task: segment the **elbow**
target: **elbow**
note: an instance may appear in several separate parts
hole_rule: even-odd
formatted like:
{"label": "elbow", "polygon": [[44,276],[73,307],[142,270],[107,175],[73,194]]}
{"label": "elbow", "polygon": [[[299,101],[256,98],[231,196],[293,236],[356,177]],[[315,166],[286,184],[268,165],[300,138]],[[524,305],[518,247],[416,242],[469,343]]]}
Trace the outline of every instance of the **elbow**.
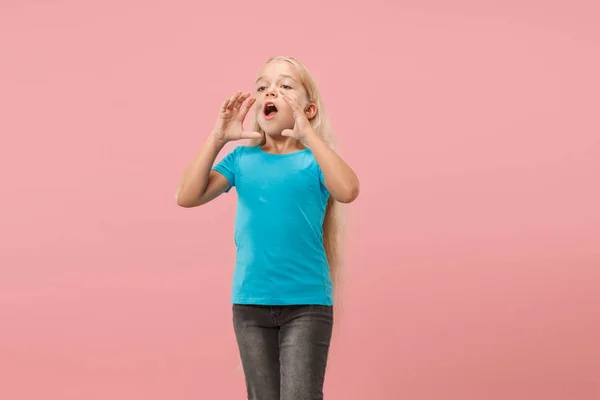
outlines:
{"label": "elbow", "polygon": [[192,208],[197,206],[200,205],[198,201],[192,201],[184,196],[181,196],[181,195],[178,189],[175,195],[175,199],[178,206],[184,208]]}
{"label": "elbow", "polygon": [[358,182],[354,183],[356,184],[351,185],[343,191],[344,192],[340,195],[335,197],[335,198],[338,202],[347,204],[352,202],[358,197],[360,190]]}
{"label": "elbow", "polygon": [[180,196],[180,188],[178,187],[174,196],[176,203],[179,207],[182,207],[187,208],[187,204],[184,200],[182,196]]}
{"label": "elbow", "polygon": [[191,206],[191,204],[182,200],[182,199],[177,198],[177,204],[179,207],[186,208],[190,208]]}
{"label": "elbow", "polygon": [[189,207],[189,203],[188,203],[184,200],[182,196],[179,196],[179,192],[175,194],[175,199],[178,206],[180,207],[187,208]]}
{"label": "elbow", "polygon": [[177,204],[179,207],[186,208],[192,208],[197,207],[204,204],[204,202],[198,200],[196,201],[192,201],[186,200],[179,198],[177,198]]}

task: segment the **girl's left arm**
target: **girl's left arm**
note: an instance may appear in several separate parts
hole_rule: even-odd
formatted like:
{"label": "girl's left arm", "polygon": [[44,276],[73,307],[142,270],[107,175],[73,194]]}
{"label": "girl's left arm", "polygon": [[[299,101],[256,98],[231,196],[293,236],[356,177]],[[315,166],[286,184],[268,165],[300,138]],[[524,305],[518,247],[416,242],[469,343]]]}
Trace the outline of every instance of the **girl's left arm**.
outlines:
{"label": "girl's left arm", "polygon": [[[297,95],[292,91],[286,91],[280,88],[279,92],[283,99],[292,109],[295,121],[295,125],[293,129],[284,129],[281,135],[295,138],[298,140],[305,140],[312,152],[323,173],[325,186],[333,198],[342,203],[349,203],[355,200],[359,193],[359,181],[355,173],[341,157],[314,131],[304,110],[299,103]],[[313,112],[316,110],[315,105],[311,105]]]}
{"label": "girl's left arm", "polygon": [[355,200],[359,193],[359,181],[357,176],[350,166],[315,132],[310,128],[306,133],[305,139],[323,173],[325,186],[328,190],[334,199],[342,203],[349,203]]}

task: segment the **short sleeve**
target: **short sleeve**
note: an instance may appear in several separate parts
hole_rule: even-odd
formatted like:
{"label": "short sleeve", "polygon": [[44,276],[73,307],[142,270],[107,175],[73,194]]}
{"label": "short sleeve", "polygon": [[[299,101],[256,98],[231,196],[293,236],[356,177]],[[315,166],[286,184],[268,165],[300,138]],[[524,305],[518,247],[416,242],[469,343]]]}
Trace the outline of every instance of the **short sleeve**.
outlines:
{"label": "short sleeve", "polygon": [[320,167],[318,169],[319,175],[320,187],[322,194],[326,197],[330,196],[329,195],[329,192],[325,185],[324,176]]}
{"label": "short sleeve", "polygon": [[230,185],[228,189],[224,192],[230,192],[231,187],[235,186],[235,176],[236,176],[238,160],[237,159],[239,152],[240,147],[239,146],[227,154],[224,158],[215,165],[214,165],[212,169],[220,173],[229,181]]}

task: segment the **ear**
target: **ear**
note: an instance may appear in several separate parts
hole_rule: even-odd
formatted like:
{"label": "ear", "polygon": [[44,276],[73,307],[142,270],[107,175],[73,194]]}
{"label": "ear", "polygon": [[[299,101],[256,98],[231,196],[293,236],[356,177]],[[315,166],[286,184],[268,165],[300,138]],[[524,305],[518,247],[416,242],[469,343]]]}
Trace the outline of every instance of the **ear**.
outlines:
{"label": "ear", "polygon": [[309,103],[304,109],[306,115],[309,120],[311,120],[315,117],[317,112],[317,108],[316,104],[312,103]]}

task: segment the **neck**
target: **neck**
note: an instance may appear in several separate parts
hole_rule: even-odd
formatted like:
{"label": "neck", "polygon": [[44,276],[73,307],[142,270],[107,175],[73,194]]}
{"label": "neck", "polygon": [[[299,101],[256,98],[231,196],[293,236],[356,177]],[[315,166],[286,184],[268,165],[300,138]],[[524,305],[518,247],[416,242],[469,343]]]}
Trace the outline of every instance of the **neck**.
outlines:
{"label": "neck", "polygon": [[305,147],[301,142],[294,138],[278,135],[274,136],[266,135],[266,141],[262,148],[264,151],[272,153],[286,153],[304,149]]}

